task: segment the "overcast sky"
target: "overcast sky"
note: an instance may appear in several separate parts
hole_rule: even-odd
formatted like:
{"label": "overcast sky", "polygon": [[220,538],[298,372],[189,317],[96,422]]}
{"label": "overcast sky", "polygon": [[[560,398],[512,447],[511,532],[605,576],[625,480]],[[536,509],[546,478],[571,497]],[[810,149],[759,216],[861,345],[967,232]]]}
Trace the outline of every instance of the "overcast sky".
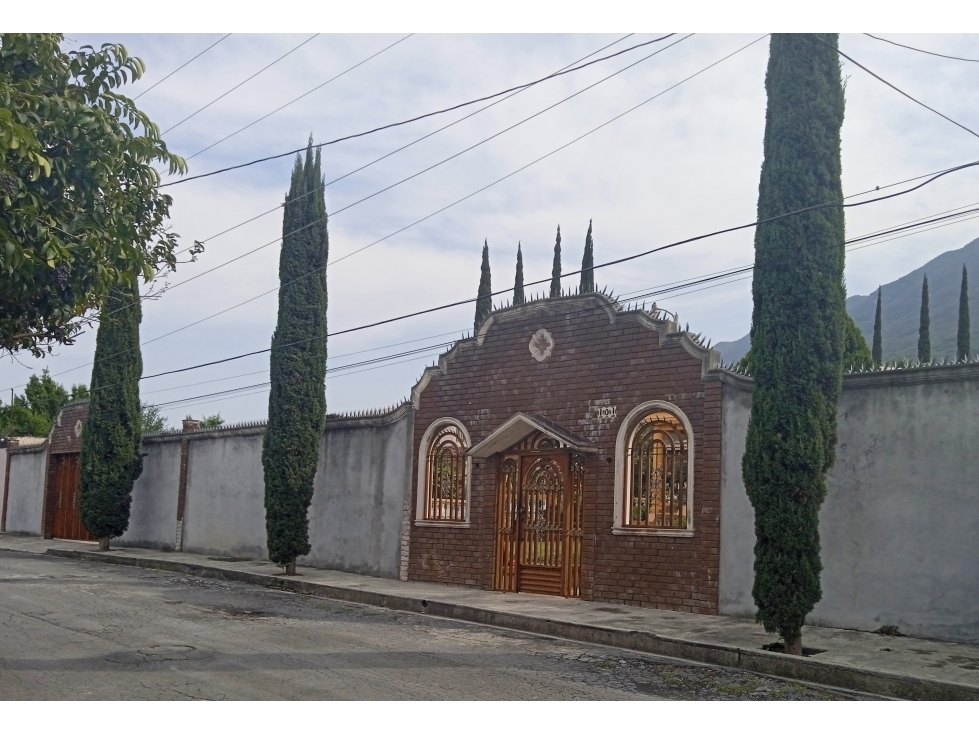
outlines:
{"label": "overcast sky", "polygon": [[[549,277],[556,225],[562,228],[565,271],[578,269],[588,221],[593,218],[596,263],[754,219],[762,153],[767,38],[511,178],[329,268],[329,328],[334,331],[476,295],[482,242],[488,240],[495,289],[512,286],[517,243],[522,241],[527,281]],[[303,146],[309,136],[323,141],[461,102],[550,74],[625,35],[436,35],[416,34],[290,106],[190,160],[190,175]],[[535,160],[758,39],[760,35],[694,35],[481,146],[329,219],[330,255],[333,261],[420,219]],[[278,299],[274,292],[170,337],[148,341],[277,287],[277,243],[145,303],[142,332],[145,375],[269,347]],[[843,131],[843,192],[853,194],[979,158],[979,140],[900,95],[846,61],[846,116]],[[188,157],[399,40],[400,35],[320,35],[164,136],[172,152]],[[327,209],[331,213],[480,141],[680,39],[683,34],[530,89],[327,188]],[[165,131],[304,41],[309,35],[231,35],[138,100],[138,104]],[[165,189],[174,196],[172,225],[186,247],[282,203],[293,161],[287,158]],[[905,91],[973,129],[979,129],[979,64],[935,58],[853,34],[841,36],[841,49]],[[703,241],[595,272],[597,283],[622,294],[753,262],[751,230]],[[849,253],[845,278],[849,294],[864,294],[979,235],[976,219]],[[466,306],[330,339],[330,368],[446,341],[472,328],[474,307]],[[979,170],[952,175],[907,197],[847,211],[848,237],[979,201]],[[340,412],[387,406],[403,399],[438,349],[366,371],[332,374],[327,381],[328,410]],[[716,342],[741,337],[751,325],[750,279],[656,300]],[[147,64],[147,73],[131,90],[138,95],[223,35],[68,35],[65,48],[119,41]],[[143,400],[161,403],[266,381],[269,355],[264,354],[141,383]],[[323,172],[330,181],[473,111],[478,106],[323,149]],[[0,387],[20,385],[46,365],[63,383],[88,382],[96,332],[87,330],[75,343],[40,361],[23,356],[0,363]],[[167,278],[171,286],[281,236],[281,209],[207,243],[205,253]],[[172,426],[185,416],[219,413],[228,421],[265,419],[267,390],[165,409]],[[979,35],[889,35],[892,40],[951,55],[979,58]],[[663,35],[643,32],[621,41],[601,55]]]}

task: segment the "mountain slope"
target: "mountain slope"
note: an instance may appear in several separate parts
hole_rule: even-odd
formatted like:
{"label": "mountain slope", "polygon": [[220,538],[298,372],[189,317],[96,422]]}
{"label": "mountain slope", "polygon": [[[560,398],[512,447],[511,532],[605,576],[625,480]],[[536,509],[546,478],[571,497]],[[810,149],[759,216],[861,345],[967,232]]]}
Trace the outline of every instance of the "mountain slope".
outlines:
{"label": "mountain slope", "polygon": [[[885,361],[906,357],[916,359],[922,277],[927,273],[929,279],[932,355],[935,360],[955,357],[959,297],[962,265],[966,266],[972,275],[970,294],[970,319],[974,346],[979,325],[979,287],[973,284],[979,283],[979,237],[962,248],[943,253],[921,267],[882,287],[882,331],[883,353]],[[848,311],[870,344],[872,340],[876,301],[876,291],[870,294],[848,298],[846,304]],[[735,341],[716,343],[714,348],[720,351],[725,364],[738,361],[750,348],[749,335]]]}

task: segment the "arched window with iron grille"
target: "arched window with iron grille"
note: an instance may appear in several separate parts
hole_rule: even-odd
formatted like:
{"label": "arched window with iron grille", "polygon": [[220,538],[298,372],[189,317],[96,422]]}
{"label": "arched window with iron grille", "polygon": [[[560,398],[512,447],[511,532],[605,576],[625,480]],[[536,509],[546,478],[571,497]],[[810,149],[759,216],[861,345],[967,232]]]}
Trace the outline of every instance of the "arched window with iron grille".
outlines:
{"label": "arched window with iron grille", "polygon": [[688,488],[689,440],[683,421],[667,410],[654,410],[639,420],[632,432],[626,454],[622,527],[683,530],[689,527]]}
{"label": "arched window with iron grille", "polygon": [[469,447],[467,437],[461,428],[453,423],[437,425],[428,445],[426,468],[424,511],[423,519],[430,521],[463,522],[467,521],[468,479],[468,472],[466,452]]}

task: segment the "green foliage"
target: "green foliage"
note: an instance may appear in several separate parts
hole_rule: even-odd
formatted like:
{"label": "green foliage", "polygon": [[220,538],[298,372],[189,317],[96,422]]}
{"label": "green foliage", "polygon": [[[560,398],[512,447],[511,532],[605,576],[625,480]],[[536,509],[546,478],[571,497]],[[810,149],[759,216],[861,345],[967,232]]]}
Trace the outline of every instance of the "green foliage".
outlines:
{"label": "green foliage", "polygon": [[54,344],[70,344],[80,328],[79,316],[100,305],[117,281],[135,285],[138,275],[150,280],[156,272],[175,268],[176,235],[166,226],[172,199],[160,193],[156,161],[172,173],[186,171],[184,160],[168,152],[157,128],[119,89],[128,82],[142,77],[144,64],[116,43],[66,52],[60,50],[61,34],[4,34],[0,34],[0,245],[0,350],[26,350],[39,357]]}
{"label": "green foliage", "polygon": [[201,419],[198,427],[201,429],[217,428],[222,426],[225,421],[218,412],[216,415],[206,416]]}
{"label": "green foliage", "polygon": [[50,376],[49,370],[45,368],[40,376],[32,375],[27,384],[23,395],[15,396],[12,405],[0,407],[0,436],[29,436],[46,437],[49,433],[53,423],[62,407],[69,402],[88,398],[88,388],[84,385],[73,385],[70,393]]}
{"label": "green foliage", "polygon": [[314,156],[311,139],[304,158],[297,156],[284,208],[283,235],[279,266],[279,282],[290,286],[279,290],[277,326],[272,339],[268,428],[264,436],[262,461],[264,470],[267,543],[270,560],[286,566],[309,552],[308,509],[313,493],[313,484],[326,417],[325,376],[327,353],[327,300],[326,277],[301,277],[313,272],[325,272],[328,255],[327,218],[319,149]]}
{"label": "green foliage", "polygon": [[[834,461],[837,436],[836,415],[841,386],[844,345],[844,214],[840,207],[826,207],[758,226],[755,237],[754,307],[751,332],[755,386],[742,468],[745,487],[754,509],[756,534],[753,596],[758,609],[757,617],[768,632],[779,632],[789,648],[798,644],[804,619],[821,597],[818,512],[825,495],[825,473]],[[835,34],[823,34],[820,39],[809,34],[773,34],[765,86],[768,95],[763,164],[759,189],[758,219],[762,219],[825,202],[842,203],[840,140],[844,101]]]}
{"label": "green foliage", "polygon": [[168,429],[168,419],[162,415],[159,407],[145,402],[141,404],[141,432],[143,435],[158,434]]}
{"label": "green foliage", "polygon": [[561,273],[562,269],[561,260],[561,240],[560,227],[558,224],[552,267],[552,278],[550,284],[550,291],[549,296],[553,298],[561,295]]}
{"label": "green foliage", "polygon": [[139,393],[139,382],[142,372],[142,361],[139,340],[139,324],[141,320],[141,307],[136,282],[122,282],[112,289],[103,306],[97,335],[88,414],[83,434],[80,462],[80,514],[85,527],[99,539],[121,536],[128,527],[132,487],[142,471],[141,443],[142,433]]}
{"label": "green foliage", "polygon": [[513,299],[513,305],[519,305],[525,303],[523,265],[523,261],[520,243],[518,241],[518,248],[514,286]]}
{"label": "green foliage", "polygon": [[967,268],[963,265],[959,304],[959,310],[957,332],[957,361],[964,361],[969,358],[971,351],[971,344],[968,287]]}
{"label": "green foliage", "polygon": [[931,362],[930,327],[929,295],[927,275],[925,275],[923,279],[919,323],[918,358],[919,363],[923,364],[927,364]]}
{"label": "green foliage", "polygon": [[482,250],[481,272],[477,296],[474,323],[474,332],[478,329],[490,314],[492,310],[492,297],[491,276],[488,252],[488,241],[484,241],[484,246]]}
{"label": "green foliage", "polygon": [[879,367],[882,363],[882,290],[879,286],[877,298],[873,336],[872,359],[873,365]]}
{"label": "green foliage", "polygon": [[862,333],[850,315],[844,311],[843,316],[844,344],[843,363],[844,369],[865,369],[871,367],[874,363],[873,355]]}
{"label": "green foliage", "polygon": [[595,291],[594,272],[593,240],[592,233],[592,220],[590,220],[586,236],[585,246],[581,268],[579,293],[586,293]]}

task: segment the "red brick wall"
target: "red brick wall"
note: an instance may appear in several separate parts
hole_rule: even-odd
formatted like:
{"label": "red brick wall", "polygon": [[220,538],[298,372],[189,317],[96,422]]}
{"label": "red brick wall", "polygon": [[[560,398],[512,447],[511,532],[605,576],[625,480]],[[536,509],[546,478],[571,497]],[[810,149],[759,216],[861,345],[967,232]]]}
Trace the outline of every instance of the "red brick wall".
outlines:
{"label": "red brick wall", "polygon": [[[436,373],[421,391],[415,421],[414,447],[416,459],[422,434],[437,419],[450,416],[462,421],[476,444],[516,412],[538,413],[599,446],[599,453],[589,455],[586,464],[582,566],[582,598],[716,614],[719,556],[720,424],[721,382],[703,379],[703,362],[684,348],[678,335],[662,338],[657,330],[643,324],[638,313],[618,312],[611,324],[607,300],[597,294],[536,302],[522,308],[496,312],[481,346],[475,338],[461,342],[447,364],[447,374]],[[694,534],[693,538],[612,535],[615,440],[622,421],[636,405],[650,400],[666,400],[680,407],[692,424],[694,443]],[[408,578],[492,588],[497,458],[473,460],[470,528],[411,526]],[[538,364],[527,346],[539,328],[547,328],[556,342],[550,358]],[[615,405],[615,418],[598,418],[595,406]],[[417,501],[418,486],[413,486],[413,501]]]}

